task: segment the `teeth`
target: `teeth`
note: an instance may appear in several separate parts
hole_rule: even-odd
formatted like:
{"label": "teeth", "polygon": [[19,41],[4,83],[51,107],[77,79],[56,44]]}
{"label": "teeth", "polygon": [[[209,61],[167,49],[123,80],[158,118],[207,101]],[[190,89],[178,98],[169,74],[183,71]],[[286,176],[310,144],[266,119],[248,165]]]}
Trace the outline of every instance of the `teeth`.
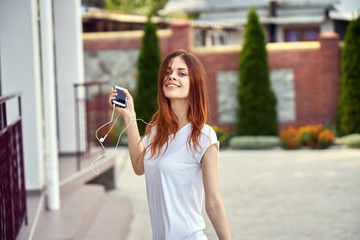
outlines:
{"label": "teeth", "polygon": [[179,86],[172,84],[169,84],[165,86],[169,87],[179,87]]}

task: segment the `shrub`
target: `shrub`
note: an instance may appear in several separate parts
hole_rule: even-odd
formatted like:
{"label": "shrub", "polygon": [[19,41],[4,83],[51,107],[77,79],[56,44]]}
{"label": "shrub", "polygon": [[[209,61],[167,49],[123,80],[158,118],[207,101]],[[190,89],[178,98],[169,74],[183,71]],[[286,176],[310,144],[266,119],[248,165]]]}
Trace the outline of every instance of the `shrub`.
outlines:
{"label": "shrub", "polygon": [[302,136],[302,145],[305,146],[312,148],[316,145],[317,139],[317,137],[319,133],[323,128],[323,126],[322,124],[319,124],[315,125],[308,125],[300,127],[299,130],[301,132]]}
{"label": "shrub", "polygon": [[303,136],[301,132],[296,128],[292,126],[289,127],[281,130],[279,134],[280,140],[280,146],[285,149],[297,149],[301,147],[302,145],[303,140],[302,136]]}
{"label": "shrub", "polygon": [[[119,139],[120,133],[124,130],[125,126],[125,125],[122,119],[119,115],[115,115],[113,121],[105,126],[104,126],[97,132],[97,136],[100,138],[107,136],[103,144],[106,148],[109,147],[114,147],[116,146]],[[118,146],[127,146],[128,144],[127,136],[126,131],[124,131],[120,139]],[[91,138],[91,141],[96,142],[94,143],[98,144],[98,139],[97,141],[96,137],[94,133]],[[100,114],[97,112],[92,112],[91,115],[98,114]],[[111,112],[109,112],[109,115],[111,115]],[[96,126],[99,127],[101,126]]]}
{"label": "shrub", "polygon": [[344,41],[345,43],[342,53],[341,60],[341,70],[342,74],[340,80],[340,92],[338,109],[337,114],[337,127],[341,135],[347,135],[353,133],[360,133],[360,84],[360,35],[360,16],[356,20],[352,20],[347,27]]}
{"label": "shrub", "polygon": [[213,128],[216,133],[218,140],[220,143],[220,148],[223,148],[228,146],[229,144],[230,135],[229,133],[229,129],[223,128],[221,128],[217,126],[213,126]]}
{"label": "shrub", "polygon": [[[161,60],[159,46],[159,41],[156,32],[157,28],[155,24],[151,22],[151,16],[149,15],[146,23],[144,27],[144,35],[142,39],[142,43],[138,59],[137,66],[138,72],[137,76],[136,93],[134,97],[134,103],[136,114],[147,122],[151,122],[150,121],[153,115],[157,109],[157,96],[158,88],[157,90],[158,71],[160,66]],[[144,135],[146,126],[142,124],[138,125],[139,129],[140,135]]]}
{"label": "shrub", "polygon": [[[111,10],[115,10],[128,13],[133,13],[143,15],[149,12],[153,14],[155,14],[166,5],[167,0],[102,0],[100,1],[103,4],[105,9]],[[101,3],[97,4],[101,7]],[[90,1],[94,3],[96,1]]]}
{"label": "shrub", "polygon": [[360,148],[360,134],[354,133],[355,134],[350,134],[340,138],[339,141],[342,144],[348,147],[353,148]]}
{"label": "shrub", "polygon": [[237,114],[237,135],[272,135],[276,136],[278,132],[277,113],[276,108],[277,100],[275,95],[271,88],[268,60],[265,36],[255,8],[253,8],[249,11],[247,23],[245,27],[244,42],[243,47],[240,53],[239,80],[237,95],[239,107]]}
{"label": "shrub", "polygon": [[[109,133],[106,139],[105,145],[113,147],[116,147],[117,143],[118,143],[118,146],[127,146],[127,135],[125,130],[123,133],[123,131],[125,127],[124,122],[119,118]],[[108,130],[113,125],[111,124],[109,124]],[[119,139],[121,132],[122,134],[120,140]]]}
{"label": "shrub", "polygon": [[253,150],[266,149],[270,149],[279,146],[279,138],[274,136],[235,136],[237,137],[232,137],[229,142],[229,146],[234,149],[246,149]]}
{"label": "shrub", "polygon": [[334,139],[334,133],[329,129],[323,129],[318,133],[317,138],[317,140],[314,145],[313,148],[318,149],[325,149],[329,147],[333,143]]}
{"label": "shrub", "polygon": [[[110,132],[108,137],[109,139],[108,144],[113,147],[116,147],[117,143],[118,143],[118,146],[126,146],[128,145],[128,141],[126,132],[125,130],[121,136],[120,141],[119,139],[120,135],[124,128],[123,126],[121,127],[115,127],[114,125],[114,127],[111,132]],[[119,143],[117,142],[119,141]]]}
{"label": "shrub", "polygon": [[312,149],[324,149],[329,147],[333,143],[334,139],[334,133],[330,129],[324,128],[322,124],[315,125],[308,125],[297,128],[293,126],[286,128],[281,130],[279,135],[280,137],[281,146],[285,149],[296,149],[304,146],[308,147]]}

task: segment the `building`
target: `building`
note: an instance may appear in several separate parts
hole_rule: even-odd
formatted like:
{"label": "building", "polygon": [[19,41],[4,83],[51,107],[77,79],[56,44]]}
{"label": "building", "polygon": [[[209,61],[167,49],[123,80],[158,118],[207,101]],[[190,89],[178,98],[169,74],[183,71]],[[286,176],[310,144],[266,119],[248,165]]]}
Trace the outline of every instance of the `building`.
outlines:
{"label": "building", "polygon": [[[102,213],[110,217],[115,216],[111,221],[130,217],[130,209],[129,202],[111,198],[105,194],[105,187],[98,185],[87,185],[86,183],[98,177],[92,172],[90,163],[102,153],[94,140],[95,129],[109,120],[107,99],[100,95],[96,102],[91,94],[102,92],[96,89],[109,88],[102,83],[86,84],[84,80],[84,60],[82,34],[82,22],[80,1],[66,0],[51,1],[43,0],[16,0],[12,1],[0,0],[0,118],[1,160],[0,169],[1,177],[0,216],[1,222],[0,239],[71,239],[85,236],[89,239],[100,239],[90,235],[89,227]],[[102,174],[115,168],[115,155],[103,157],[98,164]],[[106,111],[90,112],[98,121],[91,120],[87,111],[90,101],[105,104],[94,109]],[[127,231],[119,228],[113,231],[121,238]],[[126,213],[122,218],[118,217],[121,212]],[[109,209],[104,208],[105,202]],[[122,235],[117,231],[123,231]]]}
{"label": "building", "polygon": [[[196,27],[194,31],[196,44],[201,46],[242,44],[242,38],[243,28],[247,20],[247,16],[248,10],[252,7],[256,8],[260,21],[263,25],[268,41],[270,42],[316,41],[319,33],[328,32],[335,32],[339,34],[341,39],[343,39],[346,27],[349,21],[357,17],[359,13],[360,3],[354,0],[290,0],[280,1],[262,0],[258,1],[248,0],[241,1],[231,0],[227,1],[215,0],[198,1],[192,0],[170,0],[160,12],[164,16],[170,16],[177,13],[182,12],[196,17],[193,23]],[[214,23],[231,24],[233,27],[229,29],[225,28],[214,28],[207,26],[201,26],[201,23]]]}
{"label": "building", "polygon": [[[86,235],[89,227],[98,214],[106,214],[105,219],[118,220],[130,218],[130,204],[122,199],[106,198],[103,188],[84,184],[95,177],[91,170],[90,164],[97,149],[92,139],[96,128],[110,119],[105,105],[98,105],[105,97],[102,93],[113,81],[131,90],[135,88],[135,65],[141,44],[142,30],[135,30],[146,21],[144,17],[128,18],[124,21],[113,15],[94,15],[85,20],[96,26],[95,32],[82,33],[82,16],[79,3],[71,0],[57,0],[52,3],[46,0],[16,0],[12,1],[0,0],[0,108],[1,166],[1,204],[7,206],[13,195],[3,191],[8,184],[3,178],[10,170],[9,157],[3,152],[10,149],[17,163],[23,158],[24,181],[19,181],[24,185],[28,197],[34,196],[35,207],[28,206],[29,213],[36,212],[35,216],[30,217],[28,227],[22,225],[24,221],[22,215],[18,220],[16,229],[21,231],[16,233],[29,239],[40,234],[47,239],[55,239],[54,234],[68,234],[59,238],[68,239]],[[269,62],[272,73],[271,79],[276,87],[279,101],[278,111],[281,126],[288,124],[334,123],[339,88],[340,58],[339,34],[320,32],[318,41],[282,43],[268,43]],[[242,26],[237,23],[208,21],[182,21],[165,20],[166,27],[158,31],[162,56],[177,48],[183,48],[197,55],[206,69],[210,98],[211,124],[230,125],[234,123],[236,104],[236,85],[241,45],[234,42],[241,37]],[[8,129],[4,119],[10,122],[21,116],[21,130],[4,137],[2,133]],[[99,166],[102,171],[116,169],[116,160],[111,157],[105,159]],[[216,31],[234,31],[233,38],[226,34],[222,38],[209,37],[207,32]],[[12,214],[12,210],[1,208],[0,219],[8,224],[8,213]],[[338,19],[347,19],[347,15],[330,11],[329,14]],[[89,153],[79,162],[73,153]],[[112,26],[120,24],[120,29],[104,27],[108,23]],[[205,29],[204,38],[193,37]],[[104,116],[90,111],[104,109]],[[139,22],[135,29],[128,29],[135,21]],[[94,121],[84,117],[93,115],[97,121]],[[16,102],[7,104],[11,96]],[[69,227],[68,231],[63,231],[63,224]],[[17,108],[19,95],[21,108]],[[103,22],[97,26],[96,19]],[[225,38],[232,39],[230,45]],[[127,215],[118,217],[119,212]],[[5,240],[9,235],[1,235]]]}

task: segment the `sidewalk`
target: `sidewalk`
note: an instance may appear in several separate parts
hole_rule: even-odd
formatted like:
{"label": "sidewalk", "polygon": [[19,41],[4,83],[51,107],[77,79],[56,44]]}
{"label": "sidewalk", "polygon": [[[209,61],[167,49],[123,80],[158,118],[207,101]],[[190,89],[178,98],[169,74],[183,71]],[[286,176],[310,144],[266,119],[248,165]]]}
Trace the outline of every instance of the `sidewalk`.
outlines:
{"label": "sidewalk", "polygon": [[[304,150],[287,151],[276,149],[275,150],[247,151],[221,150],[219,160],[219,183],[222,196],[227,212],[233,237],[234,240],[243,239],[255,240],[259,239],[280,240],[340,240],[356,240],[360,238],[360,150],[344,149],[312,150]],[[122,184],[119,189],[112,192],[112,194],[128,196],[132,201],[134,216],[128,240],[142,240],[151,239],[151,229],[147,204],[145,182],[145,178],[136,176],[131,168],[130,161],[124,168],[121,178]],[[207,227],[204,231],[209,240],[218,239],[204,211]]]}

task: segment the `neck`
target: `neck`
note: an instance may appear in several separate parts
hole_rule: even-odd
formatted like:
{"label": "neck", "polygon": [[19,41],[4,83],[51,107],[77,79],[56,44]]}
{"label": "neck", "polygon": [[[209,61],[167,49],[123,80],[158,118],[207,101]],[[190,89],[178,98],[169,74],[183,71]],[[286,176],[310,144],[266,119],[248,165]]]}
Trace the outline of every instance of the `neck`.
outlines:
{"label": "neck", "polygon": [[177,118],[179,125],[179,129],[186,125],[189,122],[188,117],[188,111],[189,107],[187,98],[186,100],[178,99],[180,100],[172,100],[171,103],[171,108],[172,110],[175,114]]}

